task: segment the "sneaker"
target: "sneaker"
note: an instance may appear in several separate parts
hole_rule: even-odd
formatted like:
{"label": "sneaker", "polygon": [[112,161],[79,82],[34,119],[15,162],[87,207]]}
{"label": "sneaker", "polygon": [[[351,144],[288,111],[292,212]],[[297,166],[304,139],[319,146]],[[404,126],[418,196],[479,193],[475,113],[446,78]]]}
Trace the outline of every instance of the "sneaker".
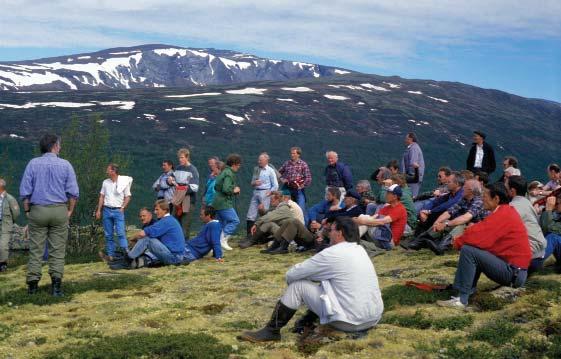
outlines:
{"label": "sneaker", "polygon": [[447,300],[437,301],[437,305],[441,307],[455,308],[460,309],[466,309],[467,306],[462,303],[461,302],[459,297],[451,297],[451,299]]}

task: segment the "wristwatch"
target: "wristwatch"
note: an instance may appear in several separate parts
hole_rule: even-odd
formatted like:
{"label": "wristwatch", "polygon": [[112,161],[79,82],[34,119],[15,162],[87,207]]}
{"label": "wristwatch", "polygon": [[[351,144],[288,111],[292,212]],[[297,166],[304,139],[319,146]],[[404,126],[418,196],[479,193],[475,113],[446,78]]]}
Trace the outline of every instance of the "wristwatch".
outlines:
{"label": "wristwatch", "polygon": [[444,223],[445,227],[449,227],[449,225],[450,221],[446,220]]}

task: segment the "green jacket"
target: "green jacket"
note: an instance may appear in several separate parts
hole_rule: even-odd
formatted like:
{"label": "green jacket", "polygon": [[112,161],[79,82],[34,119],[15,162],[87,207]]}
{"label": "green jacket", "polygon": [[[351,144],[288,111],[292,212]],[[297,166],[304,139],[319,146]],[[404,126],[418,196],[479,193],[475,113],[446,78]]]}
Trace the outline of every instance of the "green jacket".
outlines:
{"label": "green jacket", "polygon": [[413,200],[412,193],[409,187],[402,187],[402,196],[400,200],[406,209],[407,213],[407,224],[413,229],[415,229],[417,224],[417,213],[414,204]]}
{"label": "green jacket", "polygon": [[236,176],[234,172],[230,167],[227,167],[217,176],[215,184],[215,196],[213,200],[213,207],[217,210],[229,209],[234,207],[234,198],[235,196],[233,191],[237,184],[236,180]]}
{"label": "green jacket", "polygon": [[255,224],[257,228],[266,223],[273,222],[279,225],[283,223],[286,220],[293,219],[295,218],[293,212],[287,202],[281,202],[275,209],[271,210],[264,215],[258,218]]}
{"label": "green jacket", "polygon": [[561,235],[561,221],[558,221],[554,220],[552,211],[546,211],[544,210],[541,215],[540,218],[540,225],[544,234],[552,233]]}
{"label": "green jacket", "polygon": [[2,213],[1,228],[2,234],[9,234],[12,230],[13,225],[18,217],[20,213],[20,208],[16,199],[11,195],[6,192],[5,198],[2,203]]}

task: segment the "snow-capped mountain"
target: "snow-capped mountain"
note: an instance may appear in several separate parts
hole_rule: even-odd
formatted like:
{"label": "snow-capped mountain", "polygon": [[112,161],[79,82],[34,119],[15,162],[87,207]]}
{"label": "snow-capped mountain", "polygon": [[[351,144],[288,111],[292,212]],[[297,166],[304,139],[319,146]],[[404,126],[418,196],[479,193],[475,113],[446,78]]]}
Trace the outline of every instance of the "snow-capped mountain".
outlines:
{"label": "snow-capped mountain", "polygon": [[350,71],[338,68],[300,62],[268,59],[226,50],[185,48],[166,45],[143,45],[134,47],[110,49],[92,53],[17,62],[0,62],[0,90],[16,91],[29,90],[71,90],[94,89],[120,89],[166,87],[197,87],[209,85],[220,85],[269,80],[273,81],[331,76],[350,73]]}

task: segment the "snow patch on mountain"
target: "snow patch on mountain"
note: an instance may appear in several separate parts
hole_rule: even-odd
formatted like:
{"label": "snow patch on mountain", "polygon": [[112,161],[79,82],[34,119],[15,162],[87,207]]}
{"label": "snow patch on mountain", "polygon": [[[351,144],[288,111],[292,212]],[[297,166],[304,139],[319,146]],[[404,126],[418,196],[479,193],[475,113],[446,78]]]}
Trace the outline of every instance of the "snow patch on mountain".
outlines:
{"label": "snow patch on mountain", "polygon": [[308,87],[283,87],[280,89],[286,91],[299,92],[314,92],[314,90]]}
{"label": "snow patch on mountain", "polygon": [[267,92],[267,89],[263,89],[250,87],[249,88],[234,90],[227,90],[226,93],[231,94],[243,95],[244,94],[263,95],[266,90]]}
{"label": "snow patch on mountain", "polygon": [[420,91],[406,91],[411,94],[421,95],[424,94]]}
{"label": "snow patch on mountain", "polygon": [[344,96],[336,95],[331,95],[327,94],[323,96],[329,99],[336,100],[348,100],[349,98]]}
{"label": "snow patch on mountain", "polygon": [[206,118],[202,117],[189,117],[190,120],[193,120],[203,122],[209,122]]}
{"label": "snow patch on mountain", "polygon": [[241,125],[242,123],[242,122],[246,121],[246,118],[243,117],[230,114],[225,114],[225,116],[231,120],[234,125]]}
{"label": "snow patch on mountain", "polygon": [[438,101],[444,103],[448,103],[449,101],[447,100],[434,97],[430,96],[426,96],[429,98],[433,100]]}
{"label": "snow patch on mountain", "polygon": [[277,98],[278,101],[288,102],[292,102],[295,103],[297,102],[293,99],[289,98]]}
{"label": "snow patch on mountain", "polygon": [[170,108],[164,110],[167,112],[180,111],[187,111],[193,109],[190,107],[178,107],[174,108]]}
{"label": "snow patch on mountain", "polygon": [[343,75],[344,74],[348,74],[351,72],[339,69],[335,69],[334,72],[334,73]]}
{"label": "snow patch on mountain", "polygon": [[397,89],[402,87],[401,86],[400,84],[396,84],[388,82],[382,82],[387,85],[391,88]]}
{"label": "snow patch on mountain", "polygon": [[363,87],[379,91],[387,92],[391,90],[389,90],[383,87],[374,85],[369,83],[364,83],[360,85],[363,86]]}

